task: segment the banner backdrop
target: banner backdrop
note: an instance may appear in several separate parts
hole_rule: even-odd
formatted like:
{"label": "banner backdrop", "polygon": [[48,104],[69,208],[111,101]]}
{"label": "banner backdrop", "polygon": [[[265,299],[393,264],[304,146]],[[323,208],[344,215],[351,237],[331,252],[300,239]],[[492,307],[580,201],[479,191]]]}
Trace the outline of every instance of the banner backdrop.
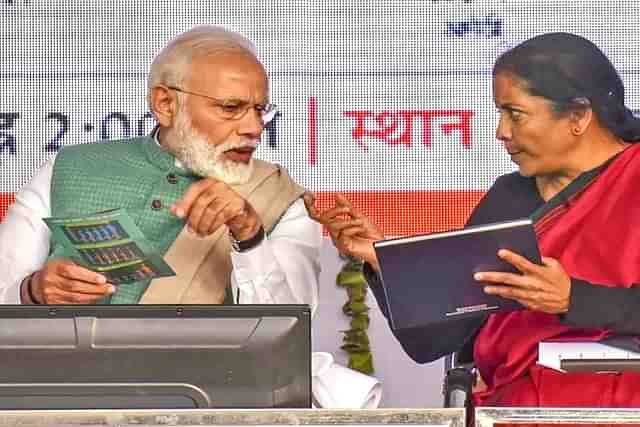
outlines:
{"label": "banner backdrop", "polygon": [[[257,157],[284,165],[296,180],[318,194],[321,204],[329,205],[335,192],[343,192],[381,225],[389,236],[421,233],[462,226],[473,207],[497,177],[515,169],[494,134],[498,118],[491,94],[491,66],[499,54],[523,40],[543,32],[566,31],[586,36],[600,46],[616,65],[627,87],[627,106],[640,110],[640,2],[634,0],[601,1],[521,0],[375,0],[306,0],[153,1],[149,0],[0,0],[0,221],[17,190],[32,177],[38,167],[63,146],[147,134],[155,125],[146,105],[146,77],[151,60],[171,37],[198,24],[218,24],[240,31],[254,42],[270,76],[271,101],[279,105],[280,114],[265,132]],[[433,407],[441,405],[442,360],[422,367],[413,363],[394,340],[373,298],[369,298],[371,322],[370,335],[376,374],[383,384],[383,407]],[[313,332],[314,350],[331,351],[339,362],[346,363],[340,330],[348,329],[348,320],[340,309],[346,298],[333,282],[341,264],[329,240],[323,249],[320,301]]]}
{"label": "banner backdrop", "polygon": [[294,177],[326,202],[334,191],[346,192],[359,205],[379,219],[389,234],[407,234],[460,226],[476,202],[497,176],[514,168],[493,135],[497,117],[491,95],[491,66],[497,55],[509,47],[536,34],[551,31],[570,31],[586,36],[601,46],[619,68],[628,89],[628,105],[638,107],[640,57],[637,25],[639,2],[474,0],[393,1],[181,1],[70,1],[4,0],[0,4],[0,114],[1,215],[14,194],[52,153],[65,145],[146,134],[154,125],[145,103],[146,75],[152,57],[172,36],[197,24],[221,24],[242,32],[255,42],[270,74],[272,101],[279,105],[281,114],[267,132],[256,156],[285,165]]}

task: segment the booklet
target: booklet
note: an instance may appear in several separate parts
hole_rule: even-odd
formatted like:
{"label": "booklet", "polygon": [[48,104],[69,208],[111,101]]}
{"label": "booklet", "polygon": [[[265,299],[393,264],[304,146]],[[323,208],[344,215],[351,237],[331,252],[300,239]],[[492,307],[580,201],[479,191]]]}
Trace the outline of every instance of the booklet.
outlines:
{"label": "booklet", "polygon": [[388,307],[391,326],[395,330],[411,328],[470,317],[484,315],[503,310],[514,310],[524,308],[516,301],[483,293],[483,284],[473,278],[473,273],[496,271],[518,273],[517,269],[496,256],[499,249],[508,249],[525,257],[534,263],[541,264],[536,236],[530,218],[469,227],[459,230],[380,241],[374,244],[380,266],[384,295]]}
{"label": "booklet", "polygon": [[64,256],[69,258],[86,268],[104,275],[109,283],[116,285],[135,282],[141,280],[159,277],[174,276],[175,273],[162,257],[152,251],[152,247],[144,235],[124,209],[114,209],[77,217],[58,217],[44,218],[45,222],[51,230],[55,239],[64,246]]}

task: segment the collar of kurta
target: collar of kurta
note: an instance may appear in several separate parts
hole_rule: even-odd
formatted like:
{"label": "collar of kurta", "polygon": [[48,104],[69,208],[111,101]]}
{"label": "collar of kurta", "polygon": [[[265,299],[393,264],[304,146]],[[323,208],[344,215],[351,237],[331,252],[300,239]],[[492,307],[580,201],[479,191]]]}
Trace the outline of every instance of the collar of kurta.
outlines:
{"label": "collar of kurta", "polygon": [[183,176],[188,176],[192,177],[195,176],[192,172],[179,165],[173,155],[161,147],[155,136],[155,132],[152,132],[152,134],[143,138],[142,145],[145,155],[150,163],[164,171],[171,172]]}

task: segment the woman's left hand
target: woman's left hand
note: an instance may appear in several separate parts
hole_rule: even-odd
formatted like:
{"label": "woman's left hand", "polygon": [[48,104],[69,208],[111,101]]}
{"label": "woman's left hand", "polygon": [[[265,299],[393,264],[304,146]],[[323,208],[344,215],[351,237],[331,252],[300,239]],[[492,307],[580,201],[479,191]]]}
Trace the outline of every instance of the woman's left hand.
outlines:
{"label": "woman's left hand", "polygon": [[500,272],[480,272],[473,274],[476,281],[487,282],[491,284],[484,287],[484,292],[515,300],[530,309],[547,313],[556,314],[568,312],[570,301],[571,279],[557,260],[552,258],[542,257],[542,265],[538,265],[515,253],[502,248],[498,253],[499,257],[508,262],[518,269],[521,274]]}

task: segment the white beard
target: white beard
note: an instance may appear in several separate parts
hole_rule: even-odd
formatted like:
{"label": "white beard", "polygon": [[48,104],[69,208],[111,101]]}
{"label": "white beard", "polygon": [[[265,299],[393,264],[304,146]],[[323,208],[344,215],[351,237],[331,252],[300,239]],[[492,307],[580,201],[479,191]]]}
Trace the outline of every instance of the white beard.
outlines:
{"label": "white beard", "polygon": [[232,161],[225,158],[223,153],[231,149],[250,146],[255,148],[259,141],[243,139],[236,141],[231,140],[218,145],[210,144],[205,136],[192,127],[190,114],[179,107],[174,129],[167,134],[166,147],[182,164],[185,168],[202,177],[212,177],[231,185],[236,184],[243,184],[249,181],[253,173],[254,167],[254,161],[252,157],[248,164]]}

